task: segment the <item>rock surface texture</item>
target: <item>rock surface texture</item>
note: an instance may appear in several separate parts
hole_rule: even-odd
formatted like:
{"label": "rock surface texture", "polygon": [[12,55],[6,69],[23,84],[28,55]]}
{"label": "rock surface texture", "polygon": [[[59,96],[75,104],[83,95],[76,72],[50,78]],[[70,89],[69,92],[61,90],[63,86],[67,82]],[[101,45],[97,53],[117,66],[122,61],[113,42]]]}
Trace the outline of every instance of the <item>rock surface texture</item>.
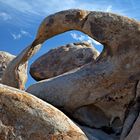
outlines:
{"label": "rock surface texture", "polygon": [[5,53],[3,54],[7,55],[7,60],[5,59],[1,59],[0,61],[3,61],[4,63],[2,64],[6,63],[4,61],[7,61],[9,56],[10,57],[12,58],[8,60],[10,60],[9,63],[8,62],[6,68],[3,72],[1,76],[1,83],[11,86],[16,88],[23,89],[25,88],[25,84],[27,80],[27,61],[24,63],[19,63],[20,60],[18,59],[20,59],[19,56],[16,56],[16,57],[12,55]]}
{"label": "rock surface texture", "polygon": [[12,60],[16,57],[15,56],[7,52],[1,51],[0,52],[0,82],[1,84],[1,80],[3,73],[7,67],[7,66],[11,60]]}
{"label": "rock surface texture", "polygon": [[[36,39],[40,43],[42,43],[48,39],[56,35],[66,31],[73,30],[78,30],[83,32],[104,45],[104,50],[95,62],[90,63],[80,68],[76,69],[72,71],[56,77],[46,80],[41,81],[30,86],[27,91],[42,99],[47,101],[57,107],[67,112],[71,115],[84,112],[82,110],[93,109],[93,113],[97,108],[98,112],[95,116],[94,114],[94,120],[100,116],[106,120],[102,123],[96,120],[97,123],[92,125],[96,128],[111,130],[109,133],[120,134],[122,129],[122,138],[127,136],[130,129],[133,123],[130,119],[133,113],[131,112],[135,112],[133,116],[133,120],[136,119],[138,113],[137,104],[136,88],[138,81],[140,78],[140,39],[140,23],[132,19],[114,14],[109,13],[85,11],[83,10],[67,10],[51,15],[45,19],[40,26]],[[85,123],[91,125],[91,124],[84,120],[84,117],[80,119]],[[134,106],[130,106],[133,101]],[[87,107],[92,104],[93,106]],[[126,117],[128,113],[128,118]],[[86,108],[82,107],[86,106]]]}
{"label": "rock surface texture", "polygon": [[50,51],[39,58],[32,64],[30,69],[30,73],[34,79],[38,80],[42,80],[54,77],[62,74],[79,67],[90,62],[95,61],[95,60],[99,55],[99,53],[90,43],[86,42],[82,42],[80,43],[75,43],[67,44],[66,46],[62,46],[55,49],[50,50]]}
{"label": "rock surface texture", "polygon": [[[39,28],[35,40],[16,57],[8,65],[2,77],[2,83],[19,89],[23,89],[26,81],[26,76],[22,76],[22,67],[27,66],[27,60],[31,57],[41,48],[41,44],[50,38],[58,34],[71,30],[78,30],[88,35],[92,38],[104,45],[103,51],[97,59],[87,64],[74,69],[62,74],[65,70],[63,65],[63,72],[53,74],[49,77],[43,74],[43,78],[39,75],[36,79],[50,78],[38,82],[30,86],[26,91],[48,102],[64,112],[78,124],[87,135],[90,140],[101,140],[105,139],[112,140],[128,140],[132,138],[139,138],[139,132],[135,131],[139,126],[140,98],[140,38],[140,23],[136,20],[110,13],[98,12],[73,9],[59,12],[49,16],[44,19]],[[0,134],[4,140],[12,137],[16,135],[20,139],[26,137],[30,139],[43,139],[47,138],[51,140],[60,139],[71,139],[78,140],[87,139],[83,132],[62,113],[50,105],[38,99],[19,90],[14,89],[7,86],[1,85],[0,92],[0,104],[2,107],[0,108],[1,128]],[[71,56],[71,58],[75,58],[75,56]],[[42,62],[45,63],[46,60]]]}
{"label": "rock surface texture", "polygon": [[36,42],[36,40],[35,40],[31,43],[32,44],[27,47],[17,56],[9,63],[2,76],[1,83],[2,83],[9,86],[17,88],[23,90],[25,89],[25,84],[27,80],[27,73],[28,59],[29,59],[40,49],[41,45],[41,44]]}
{"label": "rock surface texture", "polygon": [[126,138],[125,140],[140,140],[140,115],[135,122],[129,134]]}
{"label": "rock surface texture", "polygon": [[72,121],[61,112],[50,104],[46,103],[39,99],[31,95],[27,94],[27,93],[11,87],[0,84],[0,140],[88,140],[87,138],[80,128],[75,125]]}

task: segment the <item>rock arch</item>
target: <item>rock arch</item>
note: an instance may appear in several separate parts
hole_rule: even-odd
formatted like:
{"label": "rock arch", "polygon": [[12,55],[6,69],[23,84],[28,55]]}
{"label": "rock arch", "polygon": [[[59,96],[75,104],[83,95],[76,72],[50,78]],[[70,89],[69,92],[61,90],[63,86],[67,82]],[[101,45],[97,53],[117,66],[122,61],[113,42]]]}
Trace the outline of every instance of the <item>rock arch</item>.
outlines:
{"label": "rock arch", "polygon": [[[68,10],[56,13],[44,19],[40,26],[36,37],[34,41],[17,56],[9,65],[2,78],[3,83],[20,89],[24,86],[25,82],[22,82],[22,77],[20,74],[20,67],[27,62],[28,59],[40,49],[42,43],[48,39],[58,34],[71,30],[78,30],[83,32],[104,45],[104,49],[97,61],[93,63],[69,73],[44,81],[39,82],[29,87],[27,91],[45,100],[58,107],[60,107],[69,112],[72,113],[77,109],[85,105],[94,104],[106,111],[106,115],[108,115],[110,120],[114,117],[118,117],[123,121],[125,118],[125,112],[127,112],[130,102],[135,102],[137,97],[136,96],[135,91],[140,75],[139,71],[140,67],[140,39],[140,23],[132,19],[114,14],[108,13],[89,11],[80,10],[74,9],[76,10]],[[105,105],[108,100],[112,103],[112,107],[108,109]],[[114,112],[110,111],[117,108],[114,116]]]}

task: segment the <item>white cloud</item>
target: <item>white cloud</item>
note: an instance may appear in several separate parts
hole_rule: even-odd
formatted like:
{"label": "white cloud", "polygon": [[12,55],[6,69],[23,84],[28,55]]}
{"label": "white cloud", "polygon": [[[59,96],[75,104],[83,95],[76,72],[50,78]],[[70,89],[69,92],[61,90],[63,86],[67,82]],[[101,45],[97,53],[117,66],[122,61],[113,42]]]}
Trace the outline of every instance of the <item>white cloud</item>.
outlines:
{"label": "white cloud", "polygon": [[70,33],[70,35],[71,35],[73,39],[78,40],[78,37],[76,33]]}
{"label": "white cloud", "polygon": [[31,36],[30,33],[24,30],[22,30],[20,31],[22,35],[27,36]]}
{"label": "white cloud", "polygon": [[11,7],[21,12],[28,14],[34,14],[44,16],[44,14],[46,15],[59,11],[69,9],[74,9],[74,8],[90,10],[98,10],[103,11],[107,10],[107,11],[111,10],[112,6],[110,5],[106,8],[105,0],[102,1],[102,3],[99,2],[99,3],[93,1],[93,2],[84,1],[74,0],[67,0],[63,1],[59,0],[48,0],[50,1],[42,0],[28,0],[30,1],[22,0],[0,0],[0,2],[6,4]]}
{"label": "white cloud", "polygon": [[87,37],[83,35],[79,35],[75,33],[70,33],[70,35],[71,35],[73,39],[81,41],[84,41],[86,38]]}
{"label": "white cloud", "polygon": [[102,45],[100,43],[90,37],[86,35],[79,35],[75,33],[70,33],[71,37],[76,40],[79,41],[86,41],[92,44],[98,45]]}
{"label": "white cloud", "polygon": [[61,10],[77,7],[77,1],[73,0],[66,1],[54,0],[48,0],[50,1],[42,0],[35,0],[37,1],[32,0],[28,1],[22,0],[18,1],[20,0],[4,0],[6,1],[0,0],[0,2],[6,4],[11,7],[21,12],[28,14],[35,14],[37,15],[48,14]]}
{"label": "white cloud", "polygon": [[17,34],[11,33],[12,36],[14,40],[17,40],[21,38],[23,36],[21,34]]}
{"label": "white cloud", "polygon": [[109,5],[106,10],[106,12],[111,12],[112,10],[112,5]]}
{"label": "white cloud", "polygon": [[5,21],[12,19],[12,17],[8,14],[5,12],[0,12],[0,18],[4,20]]}
{"label": "white cloud", "polygon": [[[4,7],[3,8],[7,7],[9,13],[11,13],[13,21],[11,23],[13,22],[15,26],[16,25],[19,24],[22,28],[26,24],[31,25],[34,21],[36,22],[39,18],[39,20],[47,16],[56,12],[68,9],[83,9],[93,11],[98,11],[111,12],[127,16],[131,15],[132,18],[131,10],[135,10],[123,6],[123,7],[117,4],[116,0],[114,1],[108,1],[104,0],[100,1],[92,1],[74,0],[47,0],[49,1],[45,0],[0,0],[0,7]],[[139,15],[137,11],[136,10],[135,13],[138,17]],[[135,7],[137,3],[133,3],[133,7]],[[115,4],[119,6],[114,6]],[[131,2],[130,4],[132,5]],[[25,23],[24,25],[23,22]],[[24,20],[23,19],[24,17]],[[15,22],[16,21],[18,22]]]}
{"label": "white cloud", "polygon": [[18,40],[21,39],[21,38],[26,36],[31,37],[30,33],[24,30],[22,30],[18,33],[11,33],[11,37],[12,36],[14,40]]}

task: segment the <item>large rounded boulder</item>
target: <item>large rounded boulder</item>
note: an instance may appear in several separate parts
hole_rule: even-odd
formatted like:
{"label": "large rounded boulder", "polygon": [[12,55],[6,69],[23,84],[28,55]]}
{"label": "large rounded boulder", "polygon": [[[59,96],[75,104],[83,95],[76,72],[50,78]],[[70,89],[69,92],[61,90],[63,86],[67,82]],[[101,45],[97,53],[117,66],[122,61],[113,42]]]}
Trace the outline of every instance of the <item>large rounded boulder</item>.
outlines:
{"label": "large rounded boulder", "polygon": [[75,69],[84,65],[92,61],[93,61],[98,57],[99,53],[90,43],[86,42],[82,42],[78,43],[74,43],[68,44],[64,46],[59,47],[51,50],[39,58],[31,65],[30,72],[33,78],[39,81],[40,80],[51,78],[62,74],[67,72],[73,69]]}
{"label": "large rounded boulder", "polygon": [[86,136],[79,127],[72,122],[69,118],[60,111],[51,105],[33,96],[22,91],[5,85],[0,84],[0,140],[87,140]]}

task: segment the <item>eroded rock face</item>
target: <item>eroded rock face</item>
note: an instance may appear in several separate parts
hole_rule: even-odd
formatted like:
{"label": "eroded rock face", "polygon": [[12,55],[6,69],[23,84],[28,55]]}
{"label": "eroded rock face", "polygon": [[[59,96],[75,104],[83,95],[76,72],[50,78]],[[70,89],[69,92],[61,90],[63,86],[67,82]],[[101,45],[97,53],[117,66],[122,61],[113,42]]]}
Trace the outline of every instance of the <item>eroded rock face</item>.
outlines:
{"label": "eroded rock face", "polygon": [[[90,124],[98,128],[104,126],[113,128],[113,133],[120,136],[120,133],[122,134],[120,138],[124,140],[129,133],[130,128],[133,126],[134,121],[137,117],[139,113],[139,98],[136,89],[137,83],[140,78],[140,39],[140,23],[132,19],[114,14],[108,13],[90,11],[78,10],[68,10],[59,12],[44,19],[40,26],[36,37],[32,44],[25,49],[21,53],[11,64],[5,73],[5,79],[3,78],[4,83],[21,89],[24,84],[22,81],[23,79],[19,72],[21,66],[26,63],[29,58],[40,48],[42,43],[48,39],[58,34],[71,30],[78,30],[83,32],[87,34],[91,37],[104,45],[104,50],[95,62],[88,63],[87,65],[66,73],[57,77],[41,81],[30,86],[27,91],[44,100],[47,101],[57,107],[62,109],[72,115],[74,112],[75,118],[81,119],[81,122],[89,125],[90,121],[90,118],[83,117],[83,118],[79,116],[90,109],[90,115],[93,116],[95,121],[98,116],[104,116],[105,121],[94,124]],[[16,97],[15,105],[20,105]],[[97,109],[99,113],[94,113],[95,109]],[[95,107],[89,107],[92,103]],[[20,109],[16,108],[15,112]],[[121,132],[118,132],[120,127]],[[29,99],[29,105],[31,104]],[[23,112],[17,112],[20,114]],[[5,111],[3,114],[6,115]],[[79,114],[78,118],[76,115]],[[33,102],[35,105],[37,103]],[[11,101],[9,105],[10,107]],[[92,113],[96,115],[92,115]],[[62,123],[60,127],[61,129]]]}
{"label": "eroded rock face", "polygon": [[[55,106],[61,108],[67,112],[72,113],[81,108],[88,105],[93,104],[100,110],[105,113],[106,118],[109,118],[107,124],[111,125],[111,127],[116,128],[116,124],[119,128],[123,127],[125,117],[130,110],[128,109],[131,108],[130,103],[136,101],[136,84],[140,77],[140,44],[140,29],[140,23],[132,19],[114,14],[108,13],[90,11],[78,10],[65,10],[67,11],[62,11],[55,14],[51,15],[44,19],[40,27],[36,38],[39,42],[43,42],[48,39],[60,33],[71,30],[78,30],[83,32],[87,34],[91,37],[104,45],[104,50],[95,62],[92,62],[80,68],[75,70],[53,78],[41,81],[31,86],[26,90],[40,98],[49,102]],[[118,129],[114,132],[117,133]],[[136,109],[136,115],[138,112]],[[136,118],[135,114],[133,118]],[[132,110],[136,107],[132,108]],[[133,124],[129,124],[130,126]]]}
{"label": "eroded rock face", "polygon": [[12,60],[16,57],[15,56],[7,52],[1,51],[0,52],[0,82],[1,84],[1,80],[3,73],[7,67],[7,66],[11,60]]}
{"label": "eroded rock face", "polygon": [[7,86],[0,84],[0,139],[3,140],[10,140],[14,139],[27,140],[87,140],[87,138],[83,132],[81,131],[79,127],[75,125],[72,121],[61,112],[50,104],[46,103],[39,99],[20,90]]}
{"label": "eroded rock face", "polygon": [[[116,135],[121,133],[121,130],[123,126],[125,114],[128,108],[129,103],[134,99],[135,95],[133,91],[134,91],[135,83],[132,83],[124,87],[124,91],[123,93],[118,91],[119,92],[115,92],[110,95],[108,95],[98,101],[98,99],[95,103],[88,105],[87,105],[80,107],[71,113],[70,113],[73,119],[74,118],[80,123],[86,126],[94,128],[103,129],[106,133],[106,130],[110,130],[107,133]],[[70,100],[73,101],[73,99]]]}
{"label": "eroded rock face", "polygon": [[83,42],[79,43],[75,43],[67,44],[66,46],[62,46],[55,49],[50,50],[50,51],[39,58],[32,64],[30,69],[30,73],[34,79],[39,80],[41,80],[51,78],[60,75],[73,69],[77,68],[95,60],[99,55],[99,53],[90,43],[86,42]]}
{"label": "eroded rock face", "polygon": [[18,58],[20,57],[12,55],[11,54],[6,52],[0,51],[0,83],[1,83],[14,87],[22,89],[24,89],[25,84],[27,80],[27,67],[28,63],[26,61],[23,65],[23,63],[17,64],[19,63],[15,63],[17,59]]}
{"label": "eroded rock face", "polygon": [[35,40],[31,45],[28,46],[18,55],[9,63],[2,76],[2,78],[1,83],[2,83],[9,86],[17,88],[23,90],[25,89],[25,84],[27,80],[27,75],[28,59],[29,59],[36,53],[41,46],[40,42],[39,44],[35,44]]}

